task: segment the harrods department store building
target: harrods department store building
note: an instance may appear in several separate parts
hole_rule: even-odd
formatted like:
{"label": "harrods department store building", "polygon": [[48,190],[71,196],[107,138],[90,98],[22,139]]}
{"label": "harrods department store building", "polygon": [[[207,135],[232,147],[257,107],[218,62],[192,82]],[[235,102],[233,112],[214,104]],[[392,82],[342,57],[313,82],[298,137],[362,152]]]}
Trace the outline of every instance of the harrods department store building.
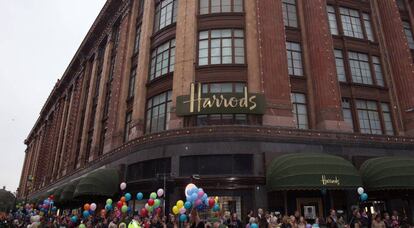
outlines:
{"label": "harrods department store building", "polygon": [[[194,182],[211,195],[218,195],[224,209],[234,211],[243,216],[251,209],[262,207],[288,214],[312,205],[320,217],[330,208],[340,209],[349,214],[350,206],[358,204],[357,187],[363,186],[370,197],[364,205],[370,210],[398,210],[412,218],[414,211],[414,29],[414,1],[410,0],[125,0],[108,0],[61,78],[57,83],[43,107],[39,118],[26,140],[27,150],[19,188],[19,197],[35,202],[52,193],[61,207],[75,206],[85,199],[101,199],[117,196],[119,183],[125,180],[131,193],[153,191],[165,185],[167,196],[167,206],[184,197],[183,190],[187,183]],[[140,202],[131,202],[137,211]]]}

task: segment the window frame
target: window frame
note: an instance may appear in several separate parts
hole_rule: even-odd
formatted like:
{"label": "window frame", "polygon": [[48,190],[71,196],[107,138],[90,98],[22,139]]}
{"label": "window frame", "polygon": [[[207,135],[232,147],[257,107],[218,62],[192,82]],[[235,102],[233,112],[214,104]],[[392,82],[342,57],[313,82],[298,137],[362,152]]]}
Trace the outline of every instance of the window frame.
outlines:
{"label": "window frame", "polygon": [[[174,25],[176,23],[178,12],[178,0],[160,0],[155,7],[153,33],[156,33],[164,29]],[[170,17],[171,16],[170,20],[167,21],[167,14],[166,12],[164,16],[165,18],[165,22],[164,26],[161,26],[161,20],[163,8],[167,11],[168,11],[166,8],[170,5],[172,5],[171,13]],[[163,3],[169,1],[171,1],[164,6],[163,7]]]}
{"label": "window frame", "polygon": [[[172,104],[172,90],[168,90],[163,92],[162,92],[151,97],[146,100],[145,119],[145,134],[150,134],[159,132],[164,131],[169,129],[168,124],[170,120],[171,114],[171,110],[168,109],[171,108]],[[164,106],[164,114],[165,116],[163,126],[164,126],[162,130],[155,129],[157,130],[154,131],[152,130],[153,124],[152,120],[155,119],[152,117],[154,117],[153,113],[154,109],[160,107],[160,106]],[[160,96],[165,93],[165,100],[164,100],[156,105],[153,104],[155,98]],[[148,115],[150,110],[151,112],[150,116]],[[149,103],[149,102],[151,101],[151,107]],[[159,126],[158,122],[157,121],[157,126]]]}
{"label": "window frame", "polygon": [[[244,0],[229,0],[230,2],[230,11],[228,12],[223,12],[222,0],[217,0],[220,1],[220,12],[212,12],[212,1],[214,0],[198,0],[198,15],[202,16],[206,15],[225,14],[231,14],[244,13],[245,11],[245,7]],[[206,1],[208,5],[207,9],[207,13],[202,13],[202,7],[201,9],[202,3],[202,1]],[[235,11],[235,1],[241,1],[241,11]]]}
{"label": "window frame", "polygon": [[[176,40],[177,39],[173,38],[159,45],[151,50],[150,60],[148,81],[151,82],[160,78],[162,78],[165,76],[171,75],[173,74],[175,69],[176,44]],[[165,68],[163,64],[163,54],[168,51],[168,57],[167,72],[163,74],[162,71]],[[160,64],[161,62],[161,66],[160,70],[161,74],[157,77],[157,65],[158,57],[162,58],[161,59]],[[158,51],[163,45],[167,44],[168,42],[168,49],[165,50],[160,53],[158,53]]]}
{"label": "window frame", "polygon": [[[288,63],[288,72],[289,76],[298,77],[305,77],[304,58],[303,54],[302,45],[300,42],[291,41],[287,40],[286,43],[286,52]],[[299,53],[301,65],[300,71],[301,69],[301,74],[299,75],[295,74],[295,69],[299,69],[300,68],[295,68],[294,65],[295,60],[293,57],[293,52],[295,53]],[[289,43],[296,44],[298,45],[300,50],[299,51],[290,49],[288,49],[288,45]],[[292,64],[292,74],[289,73],[290,69],[289,64]]]}
{"label": "window frame", "polygon": [[[291,94],[292,112],[293,116],[295,121],[294,121],[296,129],[305,130],[309,130],[310,128],[309,114],[308,105],[308,99],[305,93],[297,92],[292,92]],[[302,103],[298,102],[296,98],[294,100],[293,98],[297,96],[295,95],[302,95],[304,98],[304,102],[306,103]],[[306,114],[299,114],[298,111],[298,107],[300,106],[304,106],[306,111]],[[301,124],[298,117],[301,115],[306,117],[306,124]],[[305,127],[301,127],[301,125],[305,125]],[[296,113],[295,111],[296,109]]]}
{"label": "window frame", "polygon": [[[282,10],[284,26],[290,28],[299,29],[299,20],[298,7],[297,0],[293,0],[294,2],[294,4],[290,3],[291,2],[286,2],[286,0],[282,0]],[[290,22],[292,21],[289,16],[290,16],[289,11],[289,7],[294,7],[295,11],[296,26],[292,26]],[[285,18],[285,13],[286,15],[286,21]]]}

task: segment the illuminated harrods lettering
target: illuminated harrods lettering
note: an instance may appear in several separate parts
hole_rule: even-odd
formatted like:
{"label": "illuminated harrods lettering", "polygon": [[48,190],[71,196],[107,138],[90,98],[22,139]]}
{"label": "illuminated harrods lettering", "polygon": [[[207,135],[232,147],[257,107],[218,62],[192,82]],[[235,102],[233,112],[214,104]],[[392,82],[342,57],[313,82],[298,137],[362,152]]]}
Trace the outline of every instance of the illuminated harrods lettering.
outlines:
{"label": "illuminated harrods lettering", "polygon": [[322,185],[326,186],[327,185],[333,185],[340,186],[340,179],[339,181],[338,177],[335,176],[334,178],[326,178],[325,174],[324,176],[323,174],[321,180]]}
{"label": "illuminated harrods lettering", "polygon": [[202,114],[250,114],[264,114],[265,108],[265,104],[264,95],[249,93],[246,86],[243,93],[202,93],[201,88],[201,84],[198,84],[197,93],[194,84],[191,84],[190,95],[181,96],[177,97],[177,108],[176,112],[178,116],[186,116]]}

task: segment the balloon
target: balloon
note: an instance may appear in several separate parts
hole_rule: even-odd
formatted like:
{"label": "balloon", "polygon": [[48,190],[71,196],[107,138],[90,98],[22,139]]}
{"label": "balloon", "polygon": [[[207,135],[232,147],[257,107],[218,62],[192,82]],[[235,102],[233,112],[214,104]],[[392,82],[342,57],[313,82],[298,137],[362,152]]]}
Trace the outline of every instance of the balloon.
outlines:
{"label": "balloon", "polygon": [[208,202],[208,204],[210,207],[214,207],[215,203],[215,200],[212,198],[210,198]]}
{"label": "balloon", "polygon": [[179,209],[179,213],[181,214],[185,214],[186,213],[186,209],[183,207]]}
{"label": "balloon", "polygon": [[157,195],[158,197],[162,197],[164,194],[164,190],[160,188],[160,189],[157,190]]}
{"label": "balloon", "polygon": [[208,199],[208,196],[205,192],[203,196],[202,197],[203,202],[204,201]]}
{"label": "balloon", "polygon": [[257,224],[256,223],[252,223],[250,226],[250,228],[259,228]]}
{"label": "balloon", "polygon": [[54,199],[54,195],[50,195],[50,197],[49,198],[53,200]]}
{"label": "balloon", "polygon": [[146,217],[147,215],[147,210],[144,208],[142,208],[140,212],[141,217]]}
{"label": "balloon", "polygon": [[180,209],[184,206],[184,202],[182,200],[178,200],[180,201],[177,201],[176,206],[177,204],[178,209]]}
{"label": "balloon", "polygon": [[94,203],[93,202],[90,206],[90,210],[93,211],[95,211],[97,207],[98,206]]}
{"label": "balloon", "polygon": [[130,201],[132,197],[130,193],[126,193],[125,196],[126,201]]}
{"label": "balloon", "polygon": [[122,196],[124,197],[121,197],[120,201],[125,202],[126,202],[126,197]]}
{"label": "balloon", "polygon": [[161,210],[162,212],[161,208],[157,208],[156,211],[156,212],[158,215],[161,214]]}
{"label": "balloon", "polygon": [[123,202],[122,201],[118,201],[117,204],[118,209],[121,209],[123,205]]}
{"label": "balloon", "polygon": [[213,208],[213,211],[216,212],[220,211],[220,208],[218,204],[215,204]]}
{"label": "balloon", "polygon": [[151,213],[152,213],[154,208],[153,206],[150,206],[146,209]]}
{"label": "balloon", "polygon": [[54,211],[57,211],[57,207],[53,207],[52,210],[52,211],[56,212]]}
{"label": "balloon", "polygon": [[120,188],[122,191],[126,189],[127,186],[125,182],[123,182],[120,184]]}
{"label": "balloon", "polygon": [[180,222],[185,222],[187,220],[187,216],[185,214],[181,214],[179,218]]}
{"label": "balloon", "polygon": [[198,194],[198,198],[202,198],[204,194],[204,191],[203,190],[199,190]]}
{"label": "balloon", "polygon": [[138,192],[136,196],[137,200],[142,200],[143,198],[143,193],[139,192],[139,194]]}
{"label": "balloon", "polygon": [[84,204],[84,210],[87,211],[90,209],[90,205],[88,204]]}
{"label": "balloon", "polygon": [[192,205],[191,202],[187,202],[189,201],[185,202],[184,206],[186,209],[190,209]]}
{"label": "balloon", "polygon": [[124,206],[122,206],[121,210],[124,214],[125,213],[128,211],[128,208],[125,204]]}
{"label": "balloon", "polygon": [[160,206],[161,202],[159,199],[155,199],[154,202],[154,207],[157,208]]}
{"label": "balloon", "polygon": [[362,193],[360,197],[361,201],[366,201],[368,199],[368,195],[366,193]]}
{"label": "balloon", "polygon": [[155,205],[154,204],[154,199],[149,199],[148,201],[148,205],[151,206]]}
{"label": "balloon", "polygon": [[83,210],[83,214],[84,218],[86,218],[90,216],[90,215],[89,211],[85,210],[84,212]]}
{"label": "balloon", "polygon": [[357,189],[358,194],[361,195],[364,193],[364,188],[360,187]]}
{"label": "balloon", "polygon": [[194,202],[197,198],[198,197],[197,193],[192,193],[191,196],[191,201]]}
{"label": "balloon", "polygon": [[156,199],[157,198],[157,194],[154,192],[153,191],[150,195],[151,200],[152,199]]}
{"label": "balloon", "polygon": [[196,207],[202,204],[202,201],[199,199],[197,199],[194,204]]}
{"label": "balloon", "polygon": [[176,216],[179,212],[179,208],[176,206],[175,205],[172,209],[172,211]]}
{"label": "balloon", "polygon": [[107,199],[106,202],[107,205],[112,205],[113,202],[112,199]]}
{"label": "balloon", "polygon": [[106,205],[105,208],[106,211],[111,211],[112,209],[112,205]]}
{"label": "balloon", "polygon": [[79,228],[85,228],[87,227],[83,224],[81,224],[80,223]]}
{"label": "balloon", "polygon": [[71,219],[72,222],[75,223],[76,223],[78,219],[77,216],[72,216]]}
{"label": "balloon", "polygon": [[191,195],[190,190],[194,188],[195,187],[197,187],[193,184],[191,183],[187,185],[185,189],[185,193],[186,197],[190,196]]}

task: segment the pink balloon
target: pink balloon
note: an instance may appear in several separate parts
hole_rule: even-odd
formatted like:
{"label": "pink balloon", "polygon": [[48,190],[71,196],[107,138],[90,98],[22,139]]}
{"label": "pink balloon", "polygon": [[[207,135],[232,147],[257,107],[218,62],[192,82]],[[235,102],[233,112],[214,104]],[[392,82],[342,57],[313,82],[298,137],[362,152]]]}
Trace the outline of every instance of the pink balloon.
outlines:
{"label": "pink balloon", "polygon": [[195,202],[195,206],[197,206],[201,205],[202,201],[199,199],[198,198]]}
{"label": "pink balloon", "polygon": [[157,193],[158,197],[162,197],[164,194],[164,190],[160,188],[160,189],[157,190]]}
{"label": "pink balloon", "polygon": [[181,213],[179,214],[185,214],[186,213],[186,209],[183,207],[182,207],[179,212]]}
{"label": "pink balloon", "polygon": [[127,183],[123,182],[120,184],[120,189],[123,190],[125,190],[127,185],[125,184]]}
{"label": "pink balloon", "polygon": [[198,198],[202,198],[204,194],[204,191],[202,190],[198,192]]}

